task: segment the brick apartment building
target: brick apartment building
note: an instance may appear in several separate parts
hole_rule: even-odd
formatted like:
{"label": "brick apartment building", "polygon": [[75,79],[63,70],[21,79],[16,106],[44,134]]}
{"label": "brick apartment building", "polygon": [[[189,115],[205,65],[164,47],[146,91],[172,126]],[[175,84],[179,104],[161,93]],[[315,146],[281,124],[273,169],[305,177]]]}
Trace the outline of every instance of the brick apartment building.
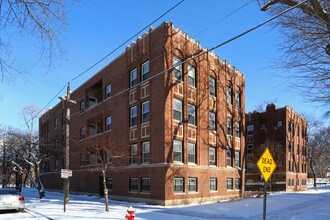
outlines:
{"label": "brick apartment building", "polygon": [[[70,168],[73,172],[73,176],[70,180],[70,191],[103,194],[100,160],[107,161],[106,175],[110,198],[122,200],[142,201],[154,204],[168,205],[215,200],[238,197],[244,194],[244,174],[242,167],[245,145],[244,133],[245,123],[245,79],[239,71],[209,51],[198,57],[193,56],[207,50],[170,23],[163,23],[155,29],[151,28],[134,42],[119,56],[71,93],[71,99],[78,103],[71,105],[70,141]],[[46,189],[62,190],[60,171],[64,164],[65,114],[64,104],[60,102],[40,117],[39,122],[40,142],[45,152],[53,156],[44,165],[43,181]]]}
{"label": "brick apartment building", "polygon": [[293,191],[306,190],[307,168],[307,121],[301,116],[288,106],[277,109],[275,104],[269,104],[264,112],[255,112],[246,114],[246,159],[245,163],[246,173],[246,191],[255,190],[260,190],[263,184],[260,173],[256,164],[266,147],[269,148],[276,163],[277,167],[268,183],[271,191]]}

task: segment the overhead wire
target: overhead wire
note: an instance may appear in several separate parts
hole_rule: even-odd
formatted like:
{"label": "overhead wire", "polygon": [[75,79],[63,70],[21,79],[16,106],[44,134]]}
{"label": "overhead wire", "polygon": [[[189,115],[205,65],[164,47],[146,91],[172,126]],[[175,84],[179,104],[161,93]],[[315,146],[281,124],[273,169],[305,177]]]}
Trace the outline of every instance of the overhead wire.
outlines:
{"label": "overhead wire", "polygon": [[[82,72],[70,80],[69,82],[72,82],[80,77],[96,66],[123,46],[142,32],[146,29],[148,28],[155,23],[160,19],[177,7],[185,1],[186,0],[182,0],[176,4],[159,16],[147,25],[145,26],[127,40],[118,46],[106,55],[100,59],[92,65]],[[52,101],[54,101],[67,85],[66,83],[51,100],[40,110],[32,117],[31,118],[27,123],[29,123],[33,120],[40,114],[50,105]],[[25,126],[26,125],[23,125],[19,127],[19,129]]]}
{"label": "overhead wire", "polygon": [[[135,86],[136,87],[139,85],[146,83],[146,81],[149,81],[171,70],[177,66],[179,66],[188,62],[196,58],[212,51],[233,41],[247,34],[272,21],[282,15],[305,3],[309,0],[305,0],[305,1],[299,3],[277,14],[272,17],[253,27],[229,39],[209,49],[206,49],[201,52],[197,54],[193,55],[185,60],[180,62],[178,62],[174,65],[162,71],[151,76],[146,80],[142,82],[138,82]],[[133,88],[127,88],[113,95],[106,100],[108,100],[118,96],[125,93],[132,89]],[[79,113],[81,112],[77,112],[75,114]]]}

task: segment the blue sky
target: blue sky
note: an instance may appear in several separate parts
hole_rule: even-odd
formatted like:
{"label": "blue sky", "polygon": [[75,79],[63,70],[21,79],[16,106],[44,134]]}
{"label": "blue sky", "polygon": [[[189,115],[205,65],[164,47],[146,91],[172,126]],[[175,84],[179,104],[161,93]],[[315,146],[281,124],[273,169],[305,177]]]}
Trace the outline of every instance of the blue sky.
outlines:
{"label": "blue sky", "polygon": [[[68,25],[64,34],[62,43],[66,52],[61,59],[56,61],[56,68],[48,73],[40,59],[39,48],[39,42],[28,35],[12,35],[13,55],[17,64],[30,72],[24,77],[20,77],[13,82],[0,84],[0,124],[17,128],[24,125],[19,113],[24,106],[34,104],[41,109],[52,99],[67,82],[84,71],[181,0],[158,1],[152,0],[123,0],[119,1],[91,0],[83,0],[78,4],[68,3]],[[319,118],[322,114],[320,104],[307,102],[303,96],[293,93],[285,78],[279,76],[282,72],[273,68],[272,60],[280,58],[281,54],[277,46],[283,40],[277,30],[268,24],[226,45],[215,50],[215,54],[220,55],[220,59],[228,61],[245,75],[246,81],[246,111],[252,111],[260,104],[271,101],[276,101],[277,107],[290,106],[298,112]],[[204,47],[210,48],[260,23],[271,16],[260,11],[256,1],[246,0],[210,0],[206,1],[198,0],[186,0],[152,26],[157,26],[164,21],[171,21],[183,31],[194,37]],[[73,90],[101,69],[117,56],[124,51],[126,47],[122,47],[118,51],[76,80],[71,83],[71,89]],[[53,107],[60,100],[56,99],[46,109]],[[231,16],[225,17],[242,6],[245,6]],[[65,89],[59,94],[64,95],[66,91]]]}

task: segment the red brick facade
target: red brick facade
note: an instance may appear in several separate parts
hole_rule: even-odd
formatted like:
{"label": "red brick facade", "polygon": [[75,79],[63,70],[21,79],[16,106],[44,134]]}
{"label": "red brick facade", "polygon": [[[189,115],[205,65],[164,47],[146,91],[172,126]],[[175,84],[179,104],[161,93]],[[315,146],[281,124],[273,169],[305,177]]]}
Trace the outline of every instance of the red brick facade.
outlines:
{"label": "red brick facade", "polygon": [[[71,105],[70,142],[70,167],[73,171],[73,176],[70,180],[70,191],[93,193],[102,193],[101,179],[102,173],[95,148],[101,149],[102,159],[108,161],[106,175],[111,198],[140,201],[156,204],[168,205],[215,200],[241,196],[244,192],[244,174],[242,167],[245,146],[243,130],[245,126],[245,79],[240,72],[210,52],[194,57],[206,49],[169,23],[163,23],[155,29],[151,29],[126,48],[125,52],[118,57],[74,91],[70,97],[79,104]],[[45,173],[43,180],[46,188],[62,190],[60,170],[63,166],[64,137],[63,104],[59,103],[42,116],[39,123],[40,141],[45,151],[54,156],[44,164]]]}
{"label": "red brick facade", "polygon": [[246,169],[246,191],[255,190],[259,190],[263,184],[260,173],[256,164],[266,147],[270,149],[272,155],[277,165],[277,167],[268,182],[271,191],[293,191],[306,190],[307,166],[307,121],[301,116],[289,107],[276,109],[275,104],[269,104],[265,112],[255,112],[246,114]]}

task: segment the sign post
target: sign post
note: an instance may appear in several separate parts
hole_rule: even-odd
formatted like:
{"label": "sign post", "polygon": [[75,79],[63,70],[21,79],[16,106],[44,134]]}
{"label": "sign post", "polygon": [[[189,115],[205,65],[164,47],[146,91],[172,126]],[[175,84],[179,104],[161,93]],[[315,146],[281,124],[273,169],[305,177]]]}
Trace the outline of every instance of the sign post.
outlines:
{"label": "sign post", "polygon": [[266,205],[267,187],[267,183],[273,173],[276,168],[276,164],[270,152],[269,148],[266,148],[265,150],[259,159],[257,163],[257,165],[264,179],[264,190],[263,209],[263,219],[266,220]]}

